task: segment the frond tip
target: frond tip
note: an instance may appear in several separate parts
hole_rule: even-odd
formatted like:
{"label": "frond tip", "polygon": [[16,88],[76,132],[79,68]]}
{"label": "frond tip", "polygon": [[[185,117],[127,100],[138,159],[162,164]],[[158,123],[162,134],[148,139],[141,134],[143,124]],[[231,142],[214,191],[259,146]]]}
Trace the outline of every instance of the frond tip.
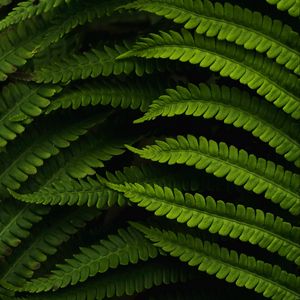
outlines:
{"label": "frond tip", "polygon": [[177,139],[168,138],[164,141],[156,141],[155,145],[146,146],[145,148],[140,150],[130,146],[126,146],[130,150],[144,158],[162,163],[175,164],[185,164],[189,166],[193,166],[197,169],[204,170],[208,173],[211,173],[217,177],[225,177],[226,180],[244,188],[257,194],[264,194],[265,198],[279,204],[284,209],[288,209],[291,214],[296,215],[300,215],[300,175],[291,172],[272,162],[248,153],[244,149],[239,150],[233,146],[229,146],[223,142],[219,144],[212,140],[208,140],[204,137],[197,138],[191,135],[186,136],[178,136]]}
{"label": "frond tip", "polygon": [[278,265],[272,266],[272,265],[243,254],[238,255],[236,251],[225,248],[221,248],[218,244],[205,241],[188,234],[179,233],[175,233],[171,231],[166,231],[151,227],[147,227],[138,223],[131,223],[131,225],[144,233],[146,237],[153,242],[155,246],[161,248],[172,256],[177,257],[183,262],[187,263],[191,266],[197,267],[199,271],[205,272],[210,275],[214,275],[219,279],[223,279],[230,283],[234,283],[240,287],[245,287],[253,290],[258,293],[262,293],[265,297],[273,299],[283,299],[296,300],[300,298],[300,277],[282,270]]}

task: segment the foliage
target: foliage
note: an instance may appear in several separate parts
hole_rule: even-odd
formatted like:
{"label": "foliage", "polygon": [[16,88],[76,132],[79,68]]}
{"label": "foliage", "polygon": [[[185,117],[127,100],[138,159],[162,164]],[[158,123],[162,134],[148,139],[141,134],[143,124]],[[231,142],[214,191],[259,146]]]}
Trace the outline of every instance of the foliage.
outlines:
{"label": "foliage", "polygon": [[300,13],[299,3],[295,0],[268,0],[264,1],[210,0],[32,0],[16,1],[0,0],[0,299],[6,300],[169,299],[264,299],[300,299],[300,173],[300,84],[300,39],[297,29]]}

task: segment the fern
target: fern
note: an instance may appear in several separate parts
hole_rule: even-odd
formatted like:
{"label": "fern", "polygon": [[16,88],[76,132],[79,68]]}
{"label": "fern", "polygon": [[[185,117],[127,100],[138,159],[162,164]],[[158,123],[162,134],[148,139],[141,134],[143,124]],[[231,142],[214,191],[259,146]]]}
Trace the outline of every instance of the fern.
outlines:
{"label": "fern", "polygon": [[47,113],[49,113],[62,108],[65,109],[70,107],[75,110],[90,105],[94,106],[99,105],[110,105],[115,108],[120,106],[122,108],[140,109],[141,111],[145,111],[153,99],[159,96],[163,89],[159,81],[154,80],[147,83],[145,80],[141,81],[135,80],[131,82],[105,81],[88,83],[81,86],[77,89],[70,89],[63,92],[58,98],[51,102],[51,104],[47,109]]}
{"label": "fern", "polygon": [[182,114],[197,116],[202,116],[207,119],[212,118],[222,121],[227,124],[231,124],[237,127],[241,127],[246,130],[252,132],[253,135],[259,137],[262,141],[266,142],[289,161],[294,162],[297,167],[300,167],[300,145],[297,136],[300,128],[298,124],[290,120],[283,114],[267,103],[263,102],[258,103],[258,99],[252,98],[246,93],[234,88],[231,89],[225,86],[199,84],[199,86],[189,84],[187,88],[179,86],[175,90],[171,89],[167,90],[167,94],[160,97],[151,104],[144,117],[143,117],[134,122],[139,123],[148,120],[152,120],[159,116],[166,116],[170,117]]}
{"label": "fern", "polygon": [[239,150],[233,146],[228,147],[224,142],[218,143],[212,140],[207,140],[204,136],[197,139],[193,135],[188,135],[187,138],[180,136],[175,139],[169,138],[164,141],[157,141],[156,145],[148,146],[141,150],[128,146],[128,148],[142,157],[163,163],[166,162],[173,164],[178,163],[193,166],[197,169],[204,169],[207,173],[211,173],[218,177],[225,177],[226,180],[244,188],[257,194],[264,194],[265,197],[280,205],[284,209],[288,209],[291,214],[300,215],[300,179],[299,175],[286,170],[281,166],[273,163],[262,158],[257,158],[252,154],[249,155],[245,150]]}
{"label": "fern", "polygon": [[[117,271],[116,270],[110,271],[104,274],[78,286],[72,287],[65,290],[59,291],[52,295],[47,294],[43,295],[32,296],[28,299],[54,299],[59,300],[66,299],[70,300],[81,299],[96,299],[100,300],[109,298],[120,297],[124,295],[133,295],[141,292],[154,286],[165,285],[178,282],[183,282],[192,277],[195,274],[188,273],[182,265],[172,265],[168,266],[160,264],[159,260],[156,260],[144,263],[139,263],[136,265],[128,266]],[[24,298],[16,298],[20,300]]]}
{"label": "fern", "polygon": [[12,288],[25,285],[26,280],[31,278],[36,270],[40,267],[41,263],[45,262],[48,256],[53,255],[57,252],[58,248],[62,243],[67,241],[71,235],[73,235],[81,228],[85,226],[87,221],[89,221],[99,214],[99,212],[85,209],[77,209],[67,213],[59,220],[51,224],[43,223],[40,229],[33,239],[25,244],[9,257],[7,265],[0,271],[0,282],[5,286]]}
{"label": "fern", "polygon": [[185,223],[190,227],[197,227],[202,230],[206,229],[213,233],[217,233],[223,236],[228,236],[232,238],[238,238],[242,241],[261,246],[271,252],[276,252],[299,265],[300,265],[300,227],[296,227],[269,213],[264,215],[263,211],[240,205],[236,206],[232,203],[226,203],[220,200],[216,201],[210,196],[205,198],[200,194],[184,194],[177,189],[173,190],[167,187],[162,188],[161,186],[145,184],[130,184],[120,185],[105,183],[111,188],[123,192],[126,197],[131,201],[148,210],[152,211],[159,216],[165,216],[169,219],[175,219],[181,223]]}
{"label": "fern", "polygon": [[0,256],[7,256],[11,254],[13,248],[17,247],[23,239],[27,238],[30,234],[30,230],[33,224],[37,223],[41,221],[43,216],[47,214],[51,210],[47,207],[45,207],[26,205],[21,205],[9,199],[1,202],[0,221]]}
{"label": "fern", "polygon": [[116,45],[113,47],[104,46],[102,50],[92,49],[89,51],[82,54],[78,54],[58,60],[51,64],[46,66],[42,66],[34,72],[33,79],[38,83],[56,83],[60,82],[65,83],[71,80],[85,79],[90,77],[93,78],[100,76],[105,76],[125,74],[128,75],[134,72],[136,75],[140,76],[153,73],[156,68],[164,70],[164,67],[151,61],[147,62],[140,60],[126,59],[128,60],[117,61],[116,58],[130,49],[130,44],[124,41],[123,44]]}
{"label": "fern", "polygon": [[241,45],[250,50],[254,49],[259,52],[265,52],[269,58],[275,58],[277,63],[285,65],[288,69],[293,70],[296,74],[300,75],[299,59],[300,61],[299,44],[299,36],[291,27],[284,25],[278,20],[272,21],[268,16],[264,16],[258,12],[252,12],[247,9],[243,9],[238,6],[234,6],[229,3],[223,5],[217,2],[213,3],[207,0],[201,1],[161,0],[150,1],[146,0],[140,0],[123,6],[128,9],[133,8],[153,13],[171,19],[180,24],[184,23],[186,29],[194,29],[197,33],[201,34],[205,33],[207,36],[212,37],[216,36],[219,40],[225,40]]}
{"label": "fern", "polygon": [[155,258],[158,254],[156,248],[146,241],[136,230],[130,228],[127,230],[119,230],[117,235],[109,235],[108,240],[104,240],[99,243],[88,248],[81,248],[81,252],[70,259],[67,259],[64,264],[57,265],[57,270],[55,270],[46,278],[40,278],[34,279],[26,284],[22,289],[23,291],[39,292],[43,291],[56,290],[71,285],[75,285],[78,281],[82,282],[86,281],[88,277],[92,277],[99,273],[104,273],[110,268],[114,269],[119,265],[126,265],[129,263],[135,264],[139,261],[146,261],[150,258]]}
{"label": "fern", "polygon": [[3,88],[2,93],[0,96],[0,147],[6,146],[7,142],[14,139],[25,130],[25,126],[32,122],[35,117],[39,116],[42,112],[50,103],[49,98],[59,91],[59,88],[47,86],[29,86],[21,83],[10,84]]}
{"label": "fern", "polygon": [[13,197],[24,202],[31,203],[36,203],[46,205],[76,205],[81,206],[86,204],[89,208],[94,206],[100,209],[107,208],[117,204],[122,207],[127,201],[120,194],[116,193],[102,184],[97,180],[87,177],[86,180],[81,180],[77,181],[68,177],[64,177],[59,180],[54,181],[51,185],[43,188],[32,194],[22,194],[11,191]]}
{"label": "fern", "polygon": [[233,283],[240,287],[244,287],[251,289],[258,293],[262,293],[265,297],[273,299],[298,299],[300,296],[299,284],[300,278],[283,270],[278,266],[273,266],[269,264],[244,254],[238,255],[236,251],[225,248],[221,248],[217,244],[206,241],[205,242],[188,234],[179,234],[169,231],[162,231],[156,228],[151,228],[138,224],[132,224],[145,234],[147,238],[151,240],[158,247],[192,266],[196,266],[199,271],[205,272],[210,275],[214,275],[219,279],[224,279],[228,282]]}
{"label": "fern", "polygon": [[40,2],[36,4],[33,0],[28,0],[30,1],[19,2],[18,4],[4,19],[0,21],[0,31],[1,31],[10,26],[35,16],[39,15],[63,4],[71,2],[73,0],[60,0],[40,1]]}
{"label": "fern", "polygon": [[[88,130],[90,128],[102,119],[96,121],[94,117],[86,120],[69,124],[65,124],[66,127],[59,131],[54,127],[42,134],[36,129],[31,131],[21,140],[17,140],[17,147],[13,144],[8,148],[6,153],[4,153],[0,159],[1,164],[0,167],[0,188],[3,196],[7,193],[4,191],[8,188],[13,190],[20,188],[20,183],[26,181],[29,175],[32,175],[36,173],[38,168],[43,165],[43,162],[50,157],[58,154],[61,148],[69,147],[70,143],[77,140],[80,135],[84,135]],[[27,138],[32,137],[31,141]],[[102,120],[106,118],[103,115]]]}
{"label": "fern", "polygon": [[219,72],[221,76],[228,77],[237,80],[253,89],[257,90],[258,94],[263,96],[269,101],[289,114],[296,119],[300,119],[299,89],[298,78],[277,65],[272,63],[269,59],[265,58],[260,54],[253,54],[236,46],[221,41],[217,41],[211,38],[206,38],[196,33],[194,35],[183,29],[180,33],[173,31],[156,34],[151,34],[149,37],[141,39],[131,50],[119,56],[118,59],[128,58],[134,56],[149,58],[167,58],[184,62],[188,62],[204,67],[208,67],[215,72]]}
{"label": "fern", "polygon": [[296,0],[285,1],[283,0],[266,0],[269,4],[276,5],[279,10],[285,11],[287,10],[289,14],[290,15],[294,17],[299,17],[300,15],[300,5],[298,1]]}

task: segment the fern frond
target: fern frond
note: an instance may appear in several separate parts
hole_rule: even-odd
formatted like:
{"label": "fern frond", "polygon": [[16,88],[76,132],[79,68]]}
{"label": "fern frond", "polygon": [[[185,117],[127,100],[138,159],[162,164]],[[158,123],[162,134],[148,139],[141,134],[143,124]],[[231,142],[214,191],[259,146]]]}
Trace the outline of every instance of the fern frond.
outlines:
{"label": "fern frond", "polygon": [[208,67],[215,72],[219,72],[222,77],[230,77],[235,80],[239,80],[243,84],[248,85],[251,89],[255,89],[259,95],[263,96],[270,102],[282,109],[296,119],[300,119],[300,87],[298,78],[287,70],[258,53],[253,56],[253,53],[235,45],[222,41],[218,41],[213,38],[208,38],[196,33],[193,35],[186,30],[182,30],[181,33],[173,31],[167,32],[160,32],[160,34],[151,34],[146,38],[142,38],[132,49],[118,57],[120,60],[134,56],[148,58],[166,58],[199,65],[201,67]]}
{"label": "fern frond", "polygon": [[157,14],[172,20],[177,23],[184,24],[186,29],[193,29],[200,34],[205,34],[210,37],[216,37],[220,40],[225,40],[241,45],[245,48],[250,50],[254,49],[261,53],[265,52],[269,58],[275,58],[277,63],[284,65],[289,69],[299,75],[300,71],[299,60],[300,62],[299,41],[299,35],[288,26],[283,24],[277,20],[272,20],[269,16],[264,16],[260,13],[251,11],[229,3],[222,4],[218,2],[214,3],[208,0],[200,1],[164,0],[138,0],[121,8],[132,9],[132,8]]}
{"label": "fern frond", "polygon": [[164,141],[156,141],[156,145],[147,146],[143,149],[137,149],[128,145],[128,149],[140,155],[141,157],[162,163],[168,162],[168,164],[185,164],[189,166],[195,166],[196,169],[204,169],[207,173],[211,173],[217,177],[225,177],[226,180],[244,188],[257,194],[264,194],[265,198],[270,200],[278,204],[284,209],[288,209],[291,214],[296,215],[300,215],[300,176],[285,169],[281,166],[262,158],[258,158],[253,154],[249,154],[243,149],[239,150],[233,146],[228,147],[226,143],[222,142],[219,144],[212,140],[207,140],[204,136],[198,139],[191,135],[186,136],[188,137],[178,136],[177,139],[168,138]]}
{"label": "fern frond", "polygon": [[41,19],[35,18],[18,23],[13,30],[5,30],[0,37],[0,81],[6,80],[8,74],[15,72],[17,68],[24,65],[28,59],[32,58],[35,54],[44,50],[57,41],[76,27],[85,23],[112,13],[117,6],[121,4],[120,0],[107,0],[103,1],[89,1],[79,2],[70,9],[66,11],[62,11],[54,22],[46,22]]}
{"label": "fern frond", "polygon": [[282,0],[264,0],[266,1],[270,4],[272,5],[276,5],[277,9],[282,11],[286,11],[287,10],[290,15],[294,17],[299,17],[300,15],[300,4],[298,0],[288,0],[290,1]]}
{"label": "fern frond", "polygon": [[124,206],[127,200],[119,193],[117,193],[108,188],[99,181],[89,177],[84,180],[75,180],[65,176],[40,189],[36,192],[31,194],[21,194],[16,192],[10,191],[15,199],[28,203],[34,203],[46,205],[76,205],[81,206],[86,205],[89,207],[95,207],[99,209],[105,209],[113,206],[117,204],[119,206]]}
{"label": "fern frond", "polygon": [[39,85],[39,86],[18,83],[15,84],[9,84],[3,88],[0,97],[0,147],[4,147],[10,141],[14,139],[25,130],[25,126],[32,122],[35,117],[39,116],[42,112],[50,103],[49,99],[55,94],[60,91],[59,87]]}
{"label": "fern frond", "polygon": [[0,31],[1,31],[10,26],[18,23],[25,20],[34,17],[32,16],[37,16],[63,4],[71,2],[73,0],[42,0],[38,2],[37,4],[35,0],[26,0],[28,1],[19,2],[16,7],[14,7],[12,11],[3,19],[0,22]]}
{"label": "fern frond", "polygon": [[202,240],[188,234],[176,233],[169,231],[163,231],[157,228],[148,227],[134,222],[133,226],[143,232],[147,238],[153,242],[155,246],[161,248],[172,256],[177,257],[182,261],[187,263],[191,266],[197,267],[199,271],[205,272],[210,275],[214,275],[219,279],[224,279],[230,283],[234,283],[238,286],[253,290],[258,293],[262,293],[265,297],[273,299],[286,299],[295,300],[300,298],[300,277],[282,270],[279,266],[266,263],[253,257],[242,254],[239,255],[236,251],[225,248],[221,248],[218,244]]}
{"label": "fern frond", "polygon": [[92,49],[89,51],[82,54],[76,54],[63,58],[41,67],[33,72],[33,80],[39,83],[56,83],[60,82],[65,83],[71,80],[85,79],[90,77],[93,78],[100,76],[105,76],[125,74],[127,75],[134,73],[139,76],[152,73],[156,70],[164,70],[164,65],[160,64],[155,61],[146,61],[135,59],[116,60],[117,57],[131,49],[131,45],[124,41],[123,44],[116,45],[113,47],[104,46],[102,50]]}
{"label": "fern frond", "polygon": [[127,108],[136,109],[140,109],[141,111],[145,111],[154,98],[159,96],[163,90],[163,84],[157,80],[150,80],[131,80],[124,82],[116,80],[105,81],[101,79],[101,82],[91,82],[81,85],[77,88],[70,88],[65,90],[59,97],[52,101],[46,111],[47,114],[58,109],[62,109],[71,108],[75,110],[81,107],[92,105],[92,106],[101,105],[110,105],[115,108],[120,107],[123,109]]}
{"label": "fern frond", "polygon": [[183,194],[180,190],[167,187],[163,187],[158,185],[142,184],[137,183],[133,184],[126,183],[122,185],[113,184],[108,182],[105,184],[110,188],[124,193],[125,197],[137,205],[155,213],[155,215],[164,216],[169,219],[174,219],[181,223],[185,223],[190,227],[197,227],[202,230],[207,230],[212,233],[217,233],[223,236],[228,236],[232,238],[237,238],[244,242],[250,242],[251,244],[258,245],[273,253],[275,252],[300,266],[300,227],[295,227],[270,213],[265,214],[262,210],[246,207],[240,204],[236,206],[233,203],[225,202],[221,200],[216,201],[210,196],[204,198],[201,194],[197,193],[194,195],[187,193]]}
{"label": "fern frond", "polygon": [[99,115],[96,121],[95,118],[91,118],[78,122],[60,123],[60,128],[53,126],[43,131],[36,128],[25,133],[22,139],[21,138],[10,144],[6,152],[1,155],[0,162],[0,191],[5,197],[7,188],[14,190],[16,190],[20,187],[20,183],[25,182],[30,175],[36,174],[38,168],[42,166],[45,160],[59,153],[60,149],[68,147],[82,135],[86,134],[89,128],[93,127],[98,122],[105,120],[105,115],[101,118]]}
{"label": "fern frond", "polygon": [[44,207],[32,205],[24,205],[20,203],[17,203],[11,199],[9,199],[1,202],[0,219],[0,256],[7,256],[11,254],[13,248],[17,247],[21,242],[22,240],[27,238],[30,234],[30,230],[34,223],[37,223],[41,221],[44,215],[48,214],[50,210],[48,207]]}
{"label": "fern frond", "polygon": [[57,218],[49,224],[49,222],[40,225],[39,231],[29,240],[8,258],[6,266],[0,270],[0,280],[3,285],[11,285],[17,287],[23,286],[27,280],[31,278],[36,270],[40,268],[41,263],[45,262],[50,255],[54,255],[57,251],[59,246],[70,238],[70,236],[75,234],[79,229],[84,227],[88,221],[92,220],[95,216],[99,215],[99,211],[82,208],[78,208],[72,211],[66,212],[60,216],[56,214]]}
{"label": "fern frond", "polygon": [[140,263],[136,265],[131,265],[124,267],[120,267],[116,270],[111,270],[106,273],[89,280],[84,283],[74,287],[70,287],[65,290],[59,291],[52,294],[47,293],[43,294],[34,295],[24,298],[16,298],[16,300],[47,300],[45,299],[54,300],[63,300],[94,299],[101,300],[109,298],[120,297],[125,295],[130,296],[139,293],[156,286],[166,285],[179,282],[184,282],[192,277],[194,274],[181,265],[177,264],[168,265],[157,260],[151,260],[150,262]]}
{"label": "fern frond", "polygon": [[76,254],[70,259],[66,259],[64,264],[57,265],[57,270],[52,271],[50,275],[44,278],[38,278],[26,283],[21,291],[37,292],[55,290],[65,287],[69,285],[74,285],[79,282],[83,282],[99,273],[104,273],[109,269],[116,269],[119,265],[136,264],[140,261],[146,261],[151,258],[155,258],[158,254],[157,249],[150,243],[136,230],[129,227],[127,230],[123,229],[119,229],[117,235],[109,235],[107,240],[103,240],[98,244],[88,247],[81,248],[80,254]]}
{"label": "fern frond", "polygon": [[170,117],[182,114],[196,116],[202,116],[207,119],[212,118],[222,121],[227,124],[231,124],[239,128],[241,127],[276,149],[276,152],[284,156],[289,162],[294,162],[297,167],[300,167],[300,144],[298,136],[300,129],[299,124],[295,122],[284,114],[268,103],[255,98],[251,98],[249,94],[238,89],[225,86],[219,86],[215,84],[208,85],[204,84],[197,86],[193,84],[189,84],[186,88],[178,85],[176,89],[168,89],[166,94],[153,101],[145,115],[141,118],[135,121],[135,123],[140,123],[146,120],[152,120],[159,116],[165,116]]}

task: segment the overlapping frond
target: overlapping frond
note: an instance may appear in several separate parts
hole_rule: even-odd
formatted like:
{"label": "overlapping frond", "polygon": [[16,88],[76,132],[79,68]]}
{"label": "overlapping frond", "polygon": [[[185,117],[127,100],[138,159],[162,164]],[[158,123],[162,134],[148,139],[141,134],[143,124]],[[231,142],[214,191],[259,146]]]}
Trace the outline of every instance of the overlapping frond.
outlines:
{"label": "overlapping frond", "polygon": [[24,65],[28,59],[32,58],[36,53],[40,52],[56,42],[76,27],[83,24],[112,13],[117,6],[120,5],[120,0],[92,1],[77,2],[77,5],[73,5],[69,10],[59,13],[54,21],[50,22],[45,21],[41,18],[33,18],[16,24],[14,30],[5,30],[0,37],[0,81],[3,81],[7,79],[7,75],[15,72],[17,68]]}
{"label": "overlapping frond", "polygon": [[282,155],[289,161],[294,162],[297,167],[300,167],[300,142],[298,137],[300,130],[299,124],[268,103],[252,97],[246,92],[243,92],[238,89],[214,84],[209,85],[203,84],[198,85],[190,84],[186,87],[179,86],[175,89],[168,89],[166,94],[153,101],[146,113],[143,117],[135,121],[135,123],[140,123],[148,120],[152,120],[159,116],[164,116],[171,117],[182,114],[196,116],[202,116],[206,119],[213,118],[222,121],[227,124],[231,124],[236,127],[241,127],[276,149],[276,152]]}
{"label": "overlapping frond", "polygon": [[240,287],[245,287],[272,299],[284,299],[295,300],[300,298],[300,277],[282,270],[279,266],[266,263],[260,260],[256,260],[254,257],[243,254],[238,254],[236,251],[225,248],[221,248],[218,244],[205,241],[188,234],[176,233],[142,225],[134,222],[133,226],[145,234],[145,236],[153,242],[155,246],[161,248],[172,256],[177,257],[182,261],[187,263],[191,266],[197,267],[199,271],[205,272],[210,275],[214,275],[219,279],[223,279],[230,283],[234,283]]}
{"label": "overlapping frond", "polygon": [[39,85],[26,85],[22,83],[18,83],[14,84],[9,84],[2,89],[0,96],[0,147],[6,146],[7,142],[14,139],[25,130],[25,126],[32,122],[35,117],[39,116],[42,112],[50,103],[49,99],[56,93],[60,91],[59,87]]}
{"label": "overlapping frond", "polygon": [[16,298],[16,300],[38,300],[48,300],[64,300],[93,299],[101,300],[104,299],[125,296],[131,296],[135,294],[140,293],[155,286],[166,285],[178,282],[184,282],[192,277],[194,274],[186,269],[182,265],[176,264],[169,265],[162,263],[158,260],[151,260],[151,261],[119,268],[116,270],[111,270],[84,283],[74,287],[70,287],[64,290],[56,292],[52,294],[48,293],[35,295],[24,298]]}
{"label": "overlapping frond", "polygon": [[140,109],[141,111],[145,111],[153,99],[159,96],[163,89],[163,84],[157,80],[150,79],[148,80],[118,81],[119,80],[99,81],[89,82],[79,86],[78,88],[74,87],[64,90],[62,94],[52,102],[45,112],[49,113],[58,109],[62,109],[71,108],[75,110],[81,107],[101,105],[110,105],[114,108],[119,107],[123,108]]}
{"label": "overlapping frond", "polygon": [[205,34],[210,37],[216,37],[220,40],[225,40],[241,45],[247,49],[254,49],[259,52],[265,52],[269,58],[275,58],[277,63],[282,64],[299,75],[300,71],[299,60],[300,62],[300,42],[299,35],[289,26],[283,24],[278,20],[272,20],[269,16],[264,16],[260,13],[251,11],[229,3],[222,4],[218,2],[214,3],[208,0],[198,1],[166,0],[138,0],[123,7],[131,10],[132,8],[157,14],[172,20],[177,23],[184,24],[185,29],[193,29],[200,34]]}
{"label": "overlapping frond", "polygon": [[262,210],[255,210],[250,207],[246,207],[240,204],[236,206],[232,203],[220,200],[216,201],[210,196],[204,197],[198,193],[194,195],[188,193],[184,194],[179,189],[170,189],[169,187],[156,185],[134,183],[126,183],[123,185],[114,184],[107,182],[106,185],[110,188],[123,192],[128,199],[139,206],[143,207],[159,216],[164,216],[169,219],[174,219],[181,223],[185,223],[190,227],[197,227],[202,230],[207,230],[212,233],[217,233],[223,236],[228,236],[232,238],[237,238],[244,242],[249,242],[252,244],[257,245],[271,252],[277,252],[282,256],[300,266],[300,227],[293,227],[290,223],[286,222],[281,218],[269,213],[265,214]]}
{"label": "overlapping frond", "polygon": [[40,268],[41,264],[46,261],[49,256],[55,254],[61,244],[65,242],[81,228],[85,226],[87,222],[91,220],[100,213],[100,211],[83,208],[79,209],[77,208],[71,211],[67,211],[62,215],[55,213],[56,217],[55,222],[46,221],[40,225],[38,232],[17,249],[7,260],[7,263],[1,268],[0,275],[0,282],[4,285],[19,287],[25,284],[26,280],[30,279],[36,270]]}
{"label": "overlapping frond", "polygon": [[282,0],[264,0],[267,1],[269,4],[276,5],[277,9],[281,10],[282,11],[288,11],[289,14],[294,17],[299,17],[300,15],[300,5],[299,1],[295,0],[288,0],[290,1]]}
{"label": "overlapping frond", "polygon": [[119,229],[117,234],[108,236],[108,239],[100,241],[99,243],[89,247],[82,247],[80,253],[74,255],[73,258],[66,259],[64,264],[56,265],[57,269],[53,271],[47,277],[34,279],[30,282],[27,282],[21,290],[25,291],[36,292],[55,290],[65,287],[69,285],[74,285],[79,282],[83,282],[99,273],[104,273],[109,269],[117,268],[119,265],[136,264],[140,261],[146,261],[151,258],[155,258],[158,254],[158,250],[150,243],[136,230],[129,227],[127,230],[123,229]]}
{"label": "overlapping frond", "polygon": [[1,194],[5,196],[7,188],[14,190],[18,189],[21,183],[26,181],[30,175],[36,174],[38,168],[42,166],[45,160],[59,153],[60,149],[68,147],[82,135],[87,133],[88,129],[99,123],[105,119],[105,113],[104,115],[83,120],[79,122],[66,122],[62,127],[58,128],[54,126],[45,130],[41,130],[34,128],[26,133],[23,137],[10,144],[0,158],[0,186]]}
{"label": "overlapping frond", "polygon": [[6,256],[11,254],[13,248],[17,247],[20,243],[30,235],[30,230],[34,224],[40,222],[44,215],[48,214],[50,210],[48,207],[44,207],[32,205],[25,205],[21,203],[16,202],[11,199],[1,201],[0,220],[0,256]]}
{"label": "overlapping frond", "polygon": [[276,106],[282,109],[296,119],[300,119],[300,90],[299,79],[284,68],[273,62],[269,59],[258,53],[253,53],[235,45],[222,41],[215,40],[196,33],[193,36],[188,30],[182,30],[181,33],[173,31],[165,32],[161,32],[158,34],[150,34],[148,37],[140,39],[132,49],[118,57],[120,60],[129,58],[133,56],[148,58],[166,58],[183,62],[189,62],[207,68],[215,72],[219,72],[221,76],[231,78],[249,86],[251,89],[255,89],[257,93]]}
{"label": "overlapping frond", "polygon": [[284,209],[288,209],[291,214],[300,215],[300,175],[284,169],[281,165],[277,165],[273,162],[262,158],[258,158],[253,154],[249,154],[243,149],[239,150],[232,145],[228,147],[225,142],[217,143],[212,140],[207,140],[204,136],[198,139],[191,135],[186,136],[188,137],[178,136],[177,139],[168,138],[164,141],[156,141],[156,145],[150,145],[141,150],[130,146],[128,148],[142,157],[148,159],[162,163],[168,162],[168,164],[185,164],[205,171],[219,177],[225,177],[226,180],[233,183],[257,194],[264,194],[265,198],[279,204]]}
{"label": "overlapping frond", "polygon": [[33,80],[39,83],[43,82],[46,83],[52,82],[53,83],[63,82],[64,83],[73,80],[99,77],[100,75],[106,77],[112,75],[129,74],[134,73],[139,76],[152,73],[156,70],[164,70],[165,66],[155,61],[147,61],[136,59],[115,60],[117,57],[131,49],[131,45],[125,41],[124,44],[114,45],[114,47],[104,46],[103,49],[91,49],[90,51],[79,54],[72,55],[58,60],[36,69],[33,75]]}
{"label": "overlapping frond", "polygon": [[37,3],[33,0],[26,0],[28,1],[19,2],[16,7],[13,8],[13,9],[4,19],[0,20],[0,31],[1,31],[10,26],[35,16],[39,15],[59,6],[65,3],[69,3],[73,0],[42,0]]}
{"label": "overlapping frond", "polygon": [[84,180],[76,180],[65,176],[59,179],[31,194],[22,194],[11,191],[11,194],[17,199],[27,203],[33,203],[47,205],[76,205],[81,206],[86,205],[89,207],[96,207],[99,209],[105,209],[115,205],[124,206],[127,200],[120,194],[108,188],[99,181],[89,177]]}

